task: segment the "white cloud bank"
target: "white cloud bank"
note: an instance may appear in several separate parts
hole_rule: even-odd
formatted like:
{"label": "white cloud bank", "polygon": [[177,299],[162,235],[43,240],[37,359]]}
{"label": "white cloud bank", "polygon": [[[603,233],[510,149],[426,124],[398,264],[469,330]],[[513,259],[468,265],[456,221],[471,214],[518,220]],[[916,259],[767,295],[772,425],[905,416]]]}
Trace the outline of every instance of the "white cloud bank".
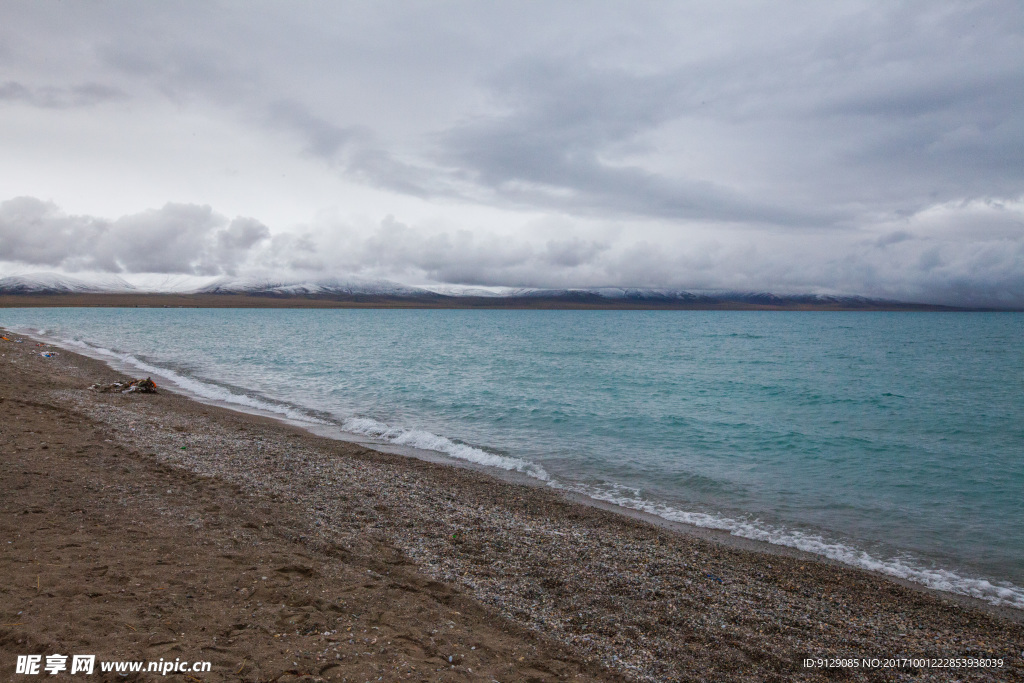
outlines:
{"label": "white cloud bank", "polygon": [[36,266],[49,266],[71,271],[186,273],[203,275],[234,274],[255,248],[270,237],[269,229],[254,219],[239,217],[230,221],[207,206],[168,204],[161,208],[109,220],[88,216],[66,214],[54,204],[30,197],[20,197],[0,203],[0,252],[5,260]]}
{"label": "white cloud bank", "polygon": [[480,230],[447,231],[406,225],[388,216],[371,230],[324,219],[301,230],[274,234],[255,218],[221,216],[208,206],[177,204],[112,219],[67,214],[51,203],[23,196],[0,203],[0,250],[9,268],[51,268],[67,272],[148,273],[294,278],[315,278],[357,276],[388,279],[407,284],[452,283],[471,285],[561,288],[605,286],[851,294],[928,303],[1024,308],[1024,202],[977,201],[940,204],[904,219],[841,235],[806,231],[766,236],[756,231],[695,230],[693,239],[668,243],[635,236],[627,230],[606,230],[601,239],[591,239],[567,227],[531,226],[516,236]]}

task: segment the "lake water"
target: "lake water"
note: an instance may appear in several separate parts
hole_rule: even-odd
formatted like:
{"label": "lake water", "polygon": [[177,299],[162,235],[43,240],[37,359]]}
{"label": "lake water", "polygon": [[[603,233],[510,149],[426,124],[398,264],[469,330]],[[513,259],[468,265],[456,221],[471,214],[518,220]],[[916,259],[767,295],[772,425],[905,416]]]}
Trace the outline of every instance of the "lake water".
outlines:
{"label": "lake water", "polygon": [[548,484],[678,521],[728,530],[736,535],[791,546],[944,589],[1024,608],[1024,314],[807,312],[106,309],[0,309],[0,325],[42,334],[138,368],[139,374],[160,372],[199,396],[278,412],[296,419],[337,424],[347,431],[526,474]]}

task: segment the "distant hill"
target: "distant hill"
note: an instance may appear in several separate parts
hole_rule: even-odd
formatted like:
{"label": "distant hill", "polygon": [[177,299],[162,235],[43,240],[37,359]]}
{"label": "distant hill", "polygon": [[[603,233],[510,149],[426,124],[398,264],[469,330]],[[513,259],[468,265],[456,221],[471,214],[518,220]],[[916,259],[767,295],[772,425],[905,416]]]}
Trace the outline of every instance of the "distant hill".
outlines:
{"label": "distant hill", "polygon": [[957,308],[853,296],[813,294],[779,294],[768,292],[693,291],[649,288],[610,288],[554,289],[446,285],[415,287],[384,280],[362,278],[302,280],[284,280],[224,277],[215,279],[186,276],[149,276],[137,279],[135,285],[117,275],[78,277],[52,273],[0,277],[0,306],[179,306],[202,307],[367,307],[589,309],[808,310],[961,310]]}

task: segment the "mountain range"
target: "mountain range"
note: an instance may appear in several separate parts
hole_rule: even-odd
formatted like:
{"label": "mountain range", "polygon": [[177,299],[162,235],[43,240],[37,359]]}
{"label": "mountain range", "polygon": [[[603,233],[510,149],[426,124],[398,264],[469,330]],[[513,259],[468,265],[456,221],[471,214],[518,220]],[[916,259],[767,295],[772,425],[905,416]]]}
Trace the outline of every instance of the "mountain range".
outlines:
{"label": "mountain range", "polygon": [[[431,307],[532,308],[616,308],[781,309],[908,310],[912,309],[951,310],[945,307],[848,295],[688,290],[653,288],[575,288],[559,289],[446,285],[409,286],[386,280],[355,277],[302,280],[174,275],[130,276],[133,281],[114,275],[97,275],[77,277],[54,273],[33,273],[0,278],[0,297],[17,297],[4,305],[15,305],[22,297],[62,297],[61,305],[111,305],[97,302],[96,296],[117,295],[138,298],[143,304],[125,301],[124,305],[159,305],[159,296],[175,295],[173,305],[226,305],[243,297],[249,300],[244,305],[260,305],[260,298],[276,306],[286,303],[300,307],[305,302],[370,305],[375,304]],[[222,297],[219,303],[210,297]]]}

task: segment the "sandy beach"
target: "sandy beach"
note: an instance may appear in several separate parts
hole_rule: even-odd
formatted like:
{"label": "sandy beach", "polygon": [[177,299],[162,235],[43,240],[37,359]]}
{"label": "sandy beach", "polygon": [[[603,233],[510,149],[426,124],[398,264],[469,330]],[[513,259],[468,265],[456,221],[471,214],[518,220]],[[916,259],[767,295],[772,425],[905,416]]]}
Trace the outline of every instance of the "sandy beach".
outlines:
{"label": "sandy beach", "polygon": [[[714,534],[664,526],[569,499],[547,488],[500,480],[485,473],[376,451],[360,445],[320,437],[270,419],[211,406],[171,393],[101,393],[88,387],[126,379],[98,361],[11,334],[0,345],[0,523],[3,552],[0,562],[0,673],[10,680],[33,680],[13,673],[17,655],[91,653],[108,660],[200,660],[212,662],[210,673],[167,675],[167,680],[252,681],[478,680],[785,681],[791,680],[1024,681],[1024,615],[790,552],[725,541]],[[96,674],[96,680],[151,680],[156,674]],[[818,667],[839,660],[857,661],[858,666]]]}

